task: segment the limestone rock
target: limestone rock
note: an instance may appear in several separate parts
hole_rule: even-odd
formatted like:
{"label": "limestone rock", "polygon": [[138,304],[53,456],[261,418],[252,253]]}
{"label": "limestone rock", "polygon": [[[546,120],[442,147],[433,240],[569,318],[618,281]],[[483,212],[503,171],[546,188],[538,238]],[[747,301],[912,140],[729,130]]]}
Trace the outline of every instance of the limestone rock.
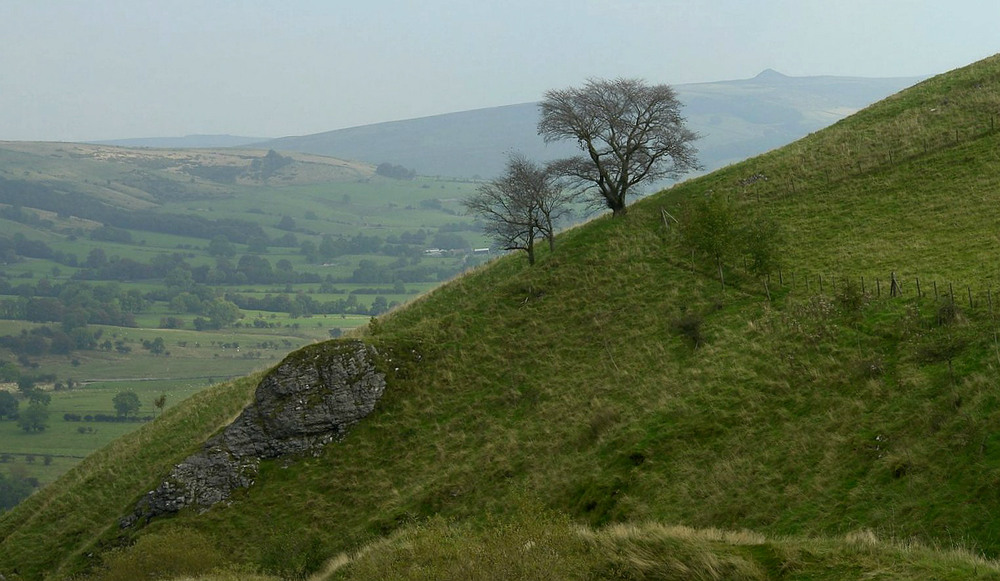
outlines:
{"label": "limestone rock", "polygon": [[188,506],[208,507],[228,499],[235,489],[250,487],[253,483],[261,460],[306,454],[318,454],[326,444],[344,437],[351,426],[369,414],[385,390],[385,376],[375,368],[375,348],[358,340],[340,340],[309,346],[291,354],[262,379],[256,390],[254,400],[231,425],[206,442],[202,450],[175,466],[167,478],[139,502],[132,514],[122,520],[122,527],[131,526],[140,520],[178,511]]}

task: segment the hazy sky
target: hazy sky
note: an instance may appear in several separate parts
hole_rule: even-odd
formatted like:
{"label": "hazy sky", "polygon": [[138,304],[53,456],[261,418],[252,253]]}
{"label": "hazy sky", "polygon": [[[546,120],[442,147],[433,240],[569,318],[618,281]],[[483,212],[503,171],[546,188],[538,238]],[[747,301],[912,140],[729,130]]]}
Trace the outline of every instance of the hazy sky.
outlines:
{"label": "hazy sky", "polygon": [[196,134],[229,134],[268,137],[305,134],[373,123],[539,100],[547,89],[575,86],[590,77],[641,77],[651,82],[674,84],[748,78],[769,67],[789,75],[910,76],[940,73],[1000,52],[1000,4],[995,0],[268,0],[0,0],[0,140],[87,140]]}

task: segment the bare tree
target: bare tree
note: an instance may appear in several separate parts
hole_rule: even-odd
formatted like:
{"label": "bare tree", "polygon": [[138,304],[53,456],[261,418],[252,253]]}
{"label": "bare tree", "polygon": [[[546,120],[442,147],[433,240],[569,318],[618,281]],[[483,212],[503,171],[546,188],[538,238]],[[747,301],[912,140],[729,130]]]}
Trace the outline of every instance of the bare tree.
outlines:
{"label": "bare tree", "polygon": [[535,242],[543,236],[548,240],[550,250],[554,248],[555,223],[567,210],[566,203],[568,199],[554,174],[517,153],[509,155],[505,171],[501,176],[480,186],[476,194],[465,200],[464,204],[469,212],[478,215],[485,220],[487,233],[505,250],[525,250],[530,264],[535,264]]}
{"label": "bare tree", "polygon": [[167,399],[167,394],[162,394],[153,400],[153,404],[157,409],[161,415],[162,415]]}
{"label": "bare tree", "polygon": [[591,79],[583,87],[549,91],[542,102],[538,133],[548,142],[570,139],[576,140],[584,155],[556,161],[551,164],[553,170],[571,179],[584,195],[590,195],[591,201],[611,209],[616,216],[626,213],[626,198],[637,184],[678,177],[688,171],[700,168],[692,142],[699,136],[686,128],[674,90],[668,85],[647,85],[644,81],[635,79],[597,80]]}

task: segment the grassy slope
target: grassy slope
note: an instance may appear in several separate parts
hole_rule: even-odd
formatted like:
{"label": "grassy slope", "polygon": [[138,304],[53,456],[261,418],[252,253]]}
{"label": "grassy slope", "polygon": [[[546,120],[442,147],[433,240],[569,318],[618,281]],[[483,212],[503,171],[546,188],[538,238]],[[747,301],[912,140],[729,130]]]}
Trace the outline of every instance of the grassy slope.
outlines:
{"label": "grassy slope", "polygon": [[[996,110],[1000,59],[994,58],[926,83],[788,148],[684,184],[637,204],[624,220],[601,219],[563,234],[556,252],[532,269],[513,256],[452,283],[380,322],[370,339],[382,347],[391,387],[373,416],[320,458],[266,465],[256,485],[231,506],[155,521],[142,534],[188,529],[202,533],[233,559],[269,566],[267,555],[336,554],[433,515],[477,522],[485,514],[513,514],[526,493],[582,524],[662,521],[696,527],[747,528],[771,535],[840,535],[863,529],[947,546],[957,544],[994,556],[1000,553],[1000,499],[995,492],[1000,473],[999,405],[993,323],[981,299],[949,325],[936,324],[934,298],[917,299],[907,281],[903,299],[873,300],[861,309],[844,308],[829,285],[823,295],[804,288],[805,273],[846,277],[903,275],[973,284],[983,293],[990,282],[1000,168],[986,103]],[[118,534],[114,522],[180,454],[164,459],[152,455],[126,464],[88,462],[95,477],[131,470],[135,478],[100,490],[103,518],[50,510],[56,499],[83,498],[77,471],[0,521],[0,571],[78,570],[96,535],[110,543]],[[772,281],[774,301],[768,304],[758,284],[734,270],[728,292],[722,294],[706,262],[692,262],[674,234],[664,229],[659,209],[673,209],[709,190],[726,193],[751,212],[763,209],[781,220],[789,236],[785,272],[799,272],[795,288]],[[162,421],[135,436],[189,450],[218,424],[218,418],[187,434],[172,433]],[[671,325],[682,313],[702,316],[705,345],[693,350]],[[763,172],[769,180],[744,188],[739,180]],[[892,143],[893,159],[879,161],[882,139]],[[950,366],[939,346],[957,345]]]}
{"label": "grassy slope", "polygon": [[401,579],[420,580],[464,580],[522,579],[543,580],[634,579],[688,579],[758,581],[769,579],[807,580],[876,578],[881,579],[996,579],[997,571],[994,565],[959,551],[943,551],[912,544],[886,543],[868,532],[856,533],[839,540],[772,538],[746,531],[730,532],[655,524],[617,525],[596,530],[571,526],[550,518],[528,516],[513,522],[493,521],[483,530],[436,519],[407,529],[360,551],[356,556],[337,559],[313,579],[334,580],[344,579],[365,580]]}

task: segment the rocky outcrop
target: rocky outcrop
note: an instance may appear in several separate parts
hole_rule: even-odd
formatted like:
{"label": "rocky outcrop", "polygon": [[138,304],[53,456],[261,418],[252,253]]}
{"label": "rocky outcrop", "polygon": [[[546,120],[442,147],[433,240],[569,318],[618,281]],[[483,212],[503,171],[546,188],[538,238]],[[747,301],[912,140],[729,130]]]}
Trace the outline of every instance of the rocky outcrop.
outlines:
{"label": "rocky outcrop", "polygon": [[262,379],[255,392],[255,399],[232,424],[206,442],[202,450],[175,466],[167,478],[139,502],[132,515],[121,521],[124,527],[190,506],[206,508],[228,499],[234,490],[253,485],[261,460],[306,454],[318,454],[325,445],[343,437],[351,426],[370,413],[385,390],[385,376],[375,368],[375,348],[357,340],[329,342],[304,348],[293,353]]}

